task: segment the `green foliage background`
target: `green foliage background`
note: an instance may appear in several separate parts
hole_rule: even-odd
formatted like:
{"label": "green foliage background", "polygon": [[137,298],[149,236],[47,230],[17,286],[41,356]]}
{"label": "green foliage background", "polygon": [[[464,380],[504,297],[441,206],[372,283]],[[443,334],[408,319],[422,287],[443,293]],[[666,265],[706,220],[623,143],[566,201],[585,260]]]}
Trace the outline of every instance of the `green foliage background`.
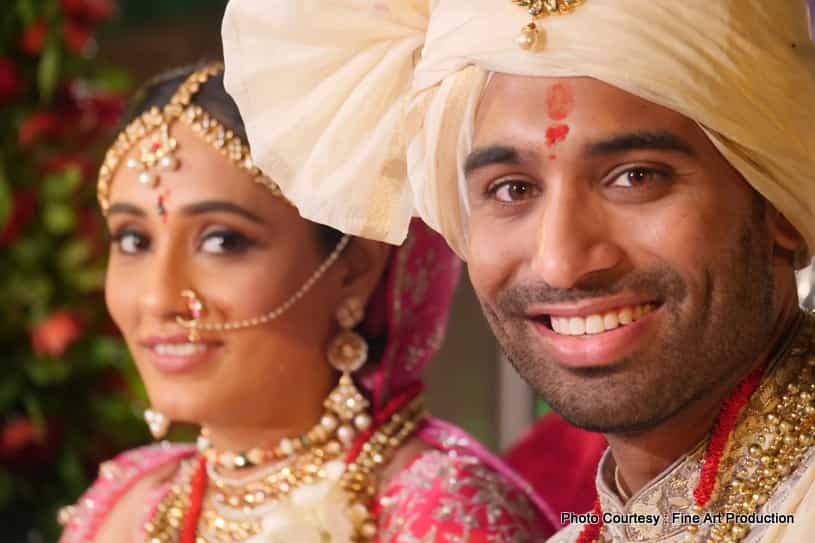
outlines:
{"label": "green foliage background", "polygon": [[93,479],[98,462],[127,447],[147,441],[147,434],[136,414],[143,405],[141,387],[124,346],[115,334],[104,309],[102,290],[106,244],[95,202],[95,170],[121,109],[127,78],[117,71],[101,68],[94,61],[93,29],[109,17],[113,2],[104,0],[5,0],[0,15],[0,302],[0,526],[2,542],[56,541],[59,531],[55,518],[59,507],[73,502]]}

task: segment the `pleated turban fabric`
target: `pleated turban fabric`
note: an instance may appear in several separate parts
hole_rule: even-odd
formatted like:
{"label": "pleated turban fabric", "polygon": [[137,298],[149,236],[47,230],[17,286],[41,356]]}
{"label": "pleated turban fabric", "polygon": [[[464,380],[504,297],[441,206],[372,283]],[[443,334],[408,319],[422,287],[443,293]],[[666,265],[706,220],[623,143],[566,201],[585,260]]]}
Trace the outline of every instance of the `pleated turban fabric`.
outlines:
{"label": "pleated turban fabric", "polygon": [[470,150],[474,113],[490,72],[535,76],[588,76],[695,119],[727,160],[803,234],[810,249],[815,248],[815,57],[807,0],[586,0],[570,14],[538,19],[543,36],[534,51],[518,47],[518,31],[531,20],[525,9],[508,0],[230,0],[223,24],[226,84],[243,114],[255,162],[276,181],[305,218],[330,225],[348,233],[397,244],[404,240],[413,213],[440,232],[459,255],[466,255],[468,214],[461,164]]}

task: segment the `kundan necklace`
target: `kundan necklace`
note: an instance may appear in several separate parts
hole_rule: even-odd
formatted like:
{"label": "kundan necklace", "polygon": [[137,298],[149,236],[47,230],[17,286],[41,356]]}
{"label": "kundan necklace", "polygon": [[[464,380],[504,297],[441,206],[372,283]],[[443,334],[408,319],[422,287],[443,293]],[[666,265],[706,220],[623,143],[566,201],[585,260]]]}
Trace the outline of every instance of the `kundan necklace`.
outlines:
{"label": "kundan necklace", "polygon": [[[812,317],[798,323],[791,334],[795,344],[784,350],[779,358],[786,356],[800,358],[798,372],[786,386],[776,406],[764,415],[763,428],[758,441],[749,446],[747,463],[726,488],[720,478],[719,468],[740,414],[761,384],[765,371],[765,366],[756,369],[741,382],[735,391],[722,406],[705,450],[699,481],[693,493],[694,499],[693,513],[701,519],[718,491],[722,493],[718,509],[735,515],[736,519],[748,517],[766,503],[781,481],[799,466],[809,448],[815,441],[815,355],[809,347],[814,339]],[[740,542],[749,532],[751,526],[746,522],[731,520],[714,523],[706,539],[700,532],[701,522],[688,526],[686,540],[690,543]],[[578,536],[576,543],[603,543],[606,529],[603,525],[602,507],[598,497],[591,512],[601,522],[585,525]]]}
{"label": "kundan necklace", "polygon": [[350,447],[331,440],[323,446],[312,446],[250,476],[230,479],[217,472],[217,465],[203,454],[183,465],[178,482],[172,486],[156,508],[145,528],[146,539],[152,543],[202,543],[241,542],[261,533],[265,530],[264,521],[268,515],[280,514],[282,503],[299,489],[309,486],[332,484],[336,489],[331,496],[342,501],[328,505],[340,506],[346,511],[353,541],[370,541],[376,534],[376,524],[369,512],[369,505],[376,492],[376,469],[389,460],[405,440],[412,435],[425,412],[418,390],[410,390],[391,401],[373,418],[371,426],[360,434]]}

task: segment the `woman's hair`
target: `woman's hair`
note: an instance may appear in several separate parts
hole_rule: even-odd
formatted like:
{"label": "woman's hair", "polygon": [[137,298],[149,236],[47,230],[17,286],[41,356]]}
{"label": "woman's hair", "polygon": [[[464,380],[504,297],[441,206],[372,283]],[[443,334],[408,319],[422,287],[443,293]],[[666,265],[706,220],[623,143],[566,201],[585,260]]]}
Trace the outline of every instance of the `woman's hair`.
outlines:
{"label": "woman's hair", "polygon": [[[150,80],[140,88],[131,100],[120,124],[120,130],[143,113],[154,107],[161,109],[168,104],[182,83],[195,71],[209,64],[209,62],[203,62],[198,64],[167,71],[160,74]],[[201,107],[230,130],[248,146],[248,140],[245,127],[236,104],[226,91],[223,82],[223,71],[209,78],[192,97],[191,102]],[[335,229],[313,222],[318,242],[324,254],[329,255],[341,238],[343,234]]]}

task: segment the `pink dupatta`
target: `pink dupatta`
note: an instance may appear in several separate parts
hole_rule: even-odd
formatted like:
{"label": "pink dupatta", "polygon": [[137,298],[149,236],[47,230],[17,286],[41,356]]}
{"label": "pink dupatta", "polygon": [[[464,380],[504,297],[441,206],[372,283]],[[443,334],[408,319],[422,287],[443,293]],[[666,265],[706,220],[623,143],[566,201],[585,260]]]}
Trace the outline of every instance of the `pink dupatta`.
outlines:
{"label": "pink dupatta", "polygon": [[[363,369],[360,381],[372,398],[374,412],[383,407],[387,400],[421,381],[421,372],[439,349],[443,340],[449,315],[449,308],[459,277],[461,264],[442,237],[417,219],[413,219],[405,244],[394,249],[384,280],[368,305],[368,321],[363,324],[363,330],[370,336],[372,330],[381,329],[384,318],[387,335],[386,347],[380,360],[369,362],[367,368]],[[555,527],[560,525],[554,512],[532,487],[510,467],[463,430],[450,423],[433,418],[426,418],[418,432],[418,436],[429,445],[445,451],[454,450],[477,458],[485,465],[499,474],[511,485],[525,494],[536,508],[543,520]]]}

